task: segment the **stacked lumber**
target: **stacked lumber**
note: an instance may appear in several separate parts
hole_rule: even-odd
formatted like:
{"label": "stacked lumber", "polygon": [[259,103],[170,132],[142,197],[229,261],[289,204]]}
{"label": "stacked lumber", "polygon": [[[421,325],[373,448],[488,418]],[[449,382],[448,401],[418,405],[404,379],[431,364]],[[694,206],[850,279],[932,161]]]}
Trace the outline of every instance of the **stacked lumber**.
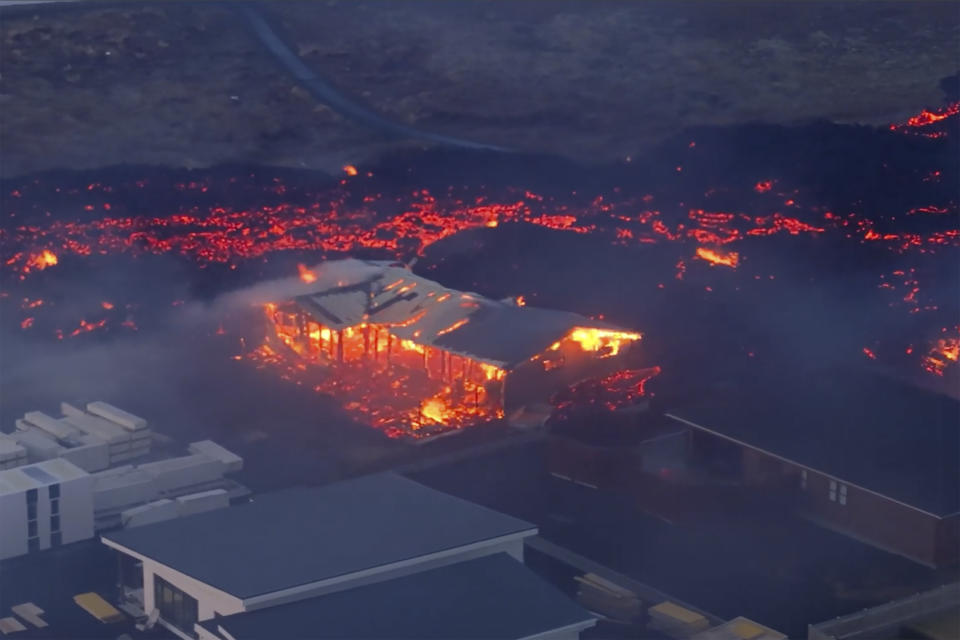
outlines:
{"label": "stacked lumber", "polygon": [[707,629],[710,625],[709,620],[701,614],[671,602],[667,601],[649,608],[648,612],[651,621],[650,626],[674,638],[685,639],[696,633]]}
{"label": "stacked lumber", "polygon": [[583,576],[574,577],[579,585],[576,601],[589,610],[618,621],[631,622],[640,616],[642,612],[642,604],[635,593],[593,573],[588,573]]}

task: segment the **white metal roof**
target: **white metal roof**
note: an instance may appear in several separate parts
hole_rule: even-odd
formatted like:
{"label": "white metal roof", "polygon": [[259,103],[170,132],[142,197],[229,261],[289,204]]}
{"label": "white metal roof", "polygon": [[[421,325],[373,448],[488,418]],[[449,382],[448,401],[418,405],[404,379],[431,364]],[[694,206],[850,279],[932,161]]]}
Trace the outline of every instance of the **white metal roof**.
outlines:
{"label": "white metal roof", "polygon": [[[334,329],[341,329],[367,322],[387,327],[394,336],[424,345],[431,345],[500,367],[505,367],[529,358],[564,336],[575,327],[613,327],[574,313],[517,306],[514,302],[492,300],[475,293],[458,291],[417,275],[399,263],[348,259],[323,263],[314,269],[317,292],[298,297],[297,301],[322,324]],[[471,323],[484,325],[482,329],[476,326],[456,334]],[[454,335],[470,337],[462,340],[454,339]]]}
{"label": "white metal roof", "polygon": [[56,458],[37,463],[0,471],[0,495],[23,492],[29,489],[42,487],[90,475],[70,462],[60,458]]}

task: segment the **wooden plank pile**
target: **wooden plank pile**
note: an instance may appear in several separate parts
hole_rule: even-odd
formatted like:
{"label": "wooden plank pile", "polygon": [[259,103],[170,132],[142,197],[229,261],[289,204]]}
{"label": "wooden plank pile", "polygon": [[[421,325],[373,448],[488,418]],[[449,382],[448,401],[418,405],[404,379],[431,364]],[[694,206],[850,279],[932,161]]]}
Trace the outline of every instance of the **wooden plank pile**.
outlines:
{"label": "wooden plank pile", "polygon": [[674,638],[681,639],[686,639],[694,634],[707,629],[710,625],[709,620],[701,614],[671,602],[667,601],[649,608],[648,613],[651,620],[650,626]]}
{"label": "wooden plank pile", "polygon": [[642,613],[642,603],[635,593],[593,573],[588,573],[582,576],[576,576],[575,579],[579,584],[577,595],[577,601],[588,610],[618,621],[631,622],[637,619]]}

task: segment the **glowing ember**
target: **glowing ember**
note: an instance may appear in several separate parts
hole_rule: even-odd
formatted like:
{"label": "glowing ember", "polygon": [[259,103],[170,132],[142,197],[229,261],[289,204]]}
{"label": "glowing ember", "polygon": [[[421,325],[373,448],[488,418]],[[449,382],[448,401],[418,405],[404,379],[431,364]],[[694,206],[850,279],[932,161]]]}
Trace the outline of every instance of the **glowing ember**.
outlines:
{"label": "glowing ember", "polygon": [[81,320],[80,326],[71,332],[69,336],[74,337],[86,332],[91,332],[95,330],[103,328],[106,325],[107,319],[102,319],[96,322],[88,322],[85,320]]}
{"label": "glowing ember", "polygon": [[696,256],[708,262],[711,266],[716,265],[720,265],[730,267],[735,269],[739,261],[739,254],[736,252],[723,252],[703,247],[698,247],[696,251]]}
{"label": "glowing ember", "polygon": [[956,364],[960,358],[960,325],[954,329],[958,336],[940,338],[933,343],[924,359],[923,357],[922,365],[924,369],[938,376],[943,376],[946,369],[951,366]]}
{"label": "glowing ember", "polygon": [[305,283],[314,283],[317,279],[317,275],[313,271],[309,270],[306,266],[302,264],[297,264],[300,279]]}
{"label": "glowing ember", "polygon": [[645,396],[645,384],[661,372],[659,366],[645,369],[634,369],[622,370],[604,377],[591,379],[577,383],[553,396],[550,403],[555,407],[554,420],[567,420],[573,411],[579,408],[600,408],[611,411],[634,404],[639,399]]}
{"label": "glowing ember", "polygon": [[44,249],[42,252],[32,255],[27,259],[27,263],[23,271],[28,273],[31,268],[42,270],[58,264],[58,256],[48,249]]}
{"label": "glowing ember", "polygon": [[346,165],[342,168],[345,174],[352,177],[358,175],[358,171],[356,167],[352,165]]}
{"label": "glowing ember", "polygon": [[113,303],[107,301],[103,301],[102,303],[101,301],[101,307],[106,310],[112,310],[114,307]]}

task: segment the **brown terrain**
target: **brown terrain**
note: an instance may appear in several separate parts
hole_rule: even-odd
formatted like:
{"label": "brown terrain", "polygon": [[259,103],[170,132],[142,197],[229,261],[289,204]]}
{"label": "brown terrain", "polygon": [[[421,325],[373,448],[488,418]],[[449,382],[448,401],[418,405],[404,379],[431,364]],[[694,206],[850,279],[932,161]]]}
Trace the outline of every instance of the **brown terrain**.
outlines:
{"label": "brown terrain", "polygon": [[[937,81],[957,71],[960,34],[957,4],[945,2],[683,2],[358,0],[348,1],[262,3],[263,12],[306,63],[350,97],[390,119],[430,131],[535,152],[554,153],[592,163],[612,161],[644,149],[688,126],[756,121],[788,123],[811,118],[870,123],[891,122],[944,100]],[[90,168],[130,162],[195,167],[241,162],[336,170],[343,164],[365,162],[399,146],[423,144],[385,139],[381,134],[344,119],[300,88],[254,37],[241,16],[223,4],[98,4],[3,8],[0,41],[0,177],[56,168]]]}

